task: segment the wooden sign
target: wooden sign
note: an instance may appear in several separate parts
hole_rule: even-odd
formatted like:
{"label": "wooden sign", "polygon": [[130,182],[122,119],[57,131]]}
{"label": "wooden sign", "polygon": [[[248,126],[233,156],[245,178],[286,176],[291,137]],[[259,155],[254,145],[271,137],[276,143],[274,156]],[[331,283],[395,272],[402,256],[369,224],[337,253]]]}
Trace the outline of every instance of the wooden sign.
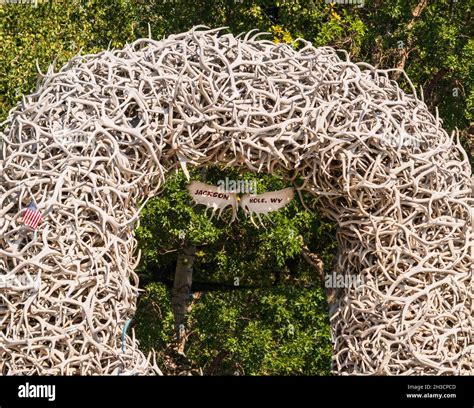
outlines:
{"label": "wooden sign", "polygon": [[189,185],[188,189],[189,193],[195,202],[198,204],[204,205],[213,210],[213,214],[219,209],[218,217],[221,215],[223,210],[229,206],[231,206],[233,213],[232,222],[235,218],[237,209],[237,197],[235,193],[230,193],[223,191],[218,187],[200,182],[196,181],[192,181]]}
{"label": "wooden sign", "polygon": [[196,181],[192,181],[189,185],[188,190],[195,203],[207,206],[212,209],[213,213],[219,211],[218,216],[220,216],[225,208],[231,206],[233,213],[232,221],[236,218],[237,210],[239,205],[243,209],[244,213],[250,216],[253,222],[252,216],[256,214],[261,223],[260,215],[279,210],[287,205],[294,197],[294,192],[293,188],[286,188],[281,190],[259,194],[244,194],[241,199],[234,193],[227,192],[218,187],[200,182]]}

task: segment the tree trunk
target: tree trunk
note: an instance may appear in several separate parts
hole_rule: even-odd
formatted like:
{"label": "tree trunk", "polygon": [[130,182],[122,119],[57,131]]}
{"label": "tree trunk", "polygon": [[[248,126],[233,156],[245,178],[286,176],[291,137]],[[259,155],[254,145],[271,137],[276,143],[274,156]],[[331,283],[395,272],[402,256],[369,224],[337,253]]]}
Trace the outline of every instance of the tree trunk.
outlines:
{"label": "tree trunk", "polygon": [[325,276],[324,267],[324,263],[318,255],[311,252],[305,244],[301,248],[301,254],[303,258],[310,266],[314,268],[316,272],[318,277],[324,287]]}
{"label": "tree trunk", "polygon": [[193,267],[195,257],[196,247],[190,243],[186,243],[183,249],[178,252],[178,256],[173,285],[171,297],[171,307],[173,312],[178,344],[178,351],[180,354],[184,354],[185,339],[185,316],[187,309],[187,301],[191,292]]}
{"label": "tree trunk", "polygon": [[[411,20],[407,23],[406,30],[410,36],[410,31],[413,27],[417,19],[419,18],[423,11],[428,5],[428,0],[419,0],[418,4],[415,7],[411,12],[412,16]],[[413,37],[408,36],[407,43],[399,52],[399,60],[397,64],[396,68],[404,70],[408,56],[409,50],[411,49],[413,41]],[[394,79],[399,80],[401,76],[401,72],[396,72],[394,75]]]}

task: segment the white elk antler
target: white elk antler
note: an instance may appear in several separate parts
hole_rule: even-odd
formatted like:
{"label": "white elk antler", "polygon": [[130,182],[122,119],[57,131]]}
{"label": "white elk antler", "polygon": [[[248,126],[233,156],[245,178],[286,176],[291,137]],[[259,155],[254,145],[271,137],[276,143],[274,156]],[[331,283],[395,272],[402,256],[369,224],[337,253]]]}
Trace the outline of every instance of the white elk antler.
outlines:
{"label": "white elk antler", "polygon": [[[407,77],[412,93],[405,93],[391,77],[391,71],[377,69],[365,63],[353,64],[346,55],[328,47],[315,48],[308,42],[298,39],[298,49],[257,38],[260,33],[237,37],[214,30],[196,29],[158,41],[142,38],[122,48],[74,58],[58,72],[48,71],[37,90],[18,104],[2,125],[0,156],[0,272],[6,281],[26,275],[42,283],[37,291],[28,283],[0,287],[0,374],[150,374],[158,370],[140,350],[134,336],[121,336],[126,322],[135,311],[138,289],[136,240],[132,235],[140,201],[158,192],[168,171],[182,165],[206,166],[220,164],[285,175],[300,190],[315,194],[324,213],[338,223],[339,253],[334,267],[336,273],[360,277],[362,286],[341,288],[331,306],[330,316],[334,345],[334,371],[341,374],[474,374],[473,268],[474,262],[473,201],[470,164],[458,140],[444,131],[440,120],[431,114]],[[36,233],[23,228],[17,216],[26,203],[28,185],[45,215]]]}

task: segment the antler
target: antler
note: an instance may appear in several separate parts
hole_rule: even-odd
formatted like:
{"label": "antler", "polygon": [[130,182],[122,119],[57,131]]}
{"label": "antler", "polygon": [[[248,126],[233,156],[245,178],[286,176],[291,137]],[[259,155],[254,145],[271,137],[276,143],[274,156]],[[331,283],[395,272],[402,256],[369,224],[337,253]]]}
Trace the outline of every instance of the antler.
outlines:
{"label": "antler", "polygon": [[[58,72],[48,71],[37,90],[12,110],[3,126],[0,167],[0,268],[7,281],[29,275],[41,284],[37,291],[30,284],[8,285],[0,290],[0,366],[2,374],[146,374],[157,370],[139,349],[134,337],[125,336],[124,352],[121,338],[125,322],[135,312],[138,289],[136,241],[133,235],[140,200],[157,193],[168,172],[183,163],[198,166],[217,164],[245,167],[252,171],[277,172],[303,180],[298,189],[315,194],[325,214],[338,222],[339,255],[334,270],[339,274],[361,277],[363,285],[341,288],[330,313],[334,344],[334,370],[344,374],[473,374],[473,310],[474,220],[471,169],[459,141],[444,131],[440,119],[432,115],[413,90],[406,94],[390,77],[391,71],[353,63],[330,47],[315,48],[308,42],[299,39],[299,49],[254,37],[236,38],[230,34],[218,35],[218,30],[193,30],[158,41],[143,38],[120,49],[74,58]],[[45,218],[36,233],[22,228],[17,216],[28,200],[28,186]]]}

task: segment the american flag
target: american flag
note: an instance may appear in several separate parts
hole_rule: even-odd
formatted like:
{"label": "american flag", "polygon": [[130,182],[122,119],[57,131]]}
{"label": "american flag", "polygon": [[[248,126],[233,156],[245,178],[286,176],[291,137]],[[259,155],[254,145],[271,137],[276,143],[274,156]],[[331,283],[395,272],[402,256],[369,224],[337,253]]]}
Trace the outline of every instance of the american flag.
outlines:
{"label": "american flag", "polygon": [[26,211],[23,217],[23,223],[28,226],[29,226],[34,229],[36,229],[41,221],[42,217],[41,213],[37,208],[36,204],[32,201],[28,206]]}

